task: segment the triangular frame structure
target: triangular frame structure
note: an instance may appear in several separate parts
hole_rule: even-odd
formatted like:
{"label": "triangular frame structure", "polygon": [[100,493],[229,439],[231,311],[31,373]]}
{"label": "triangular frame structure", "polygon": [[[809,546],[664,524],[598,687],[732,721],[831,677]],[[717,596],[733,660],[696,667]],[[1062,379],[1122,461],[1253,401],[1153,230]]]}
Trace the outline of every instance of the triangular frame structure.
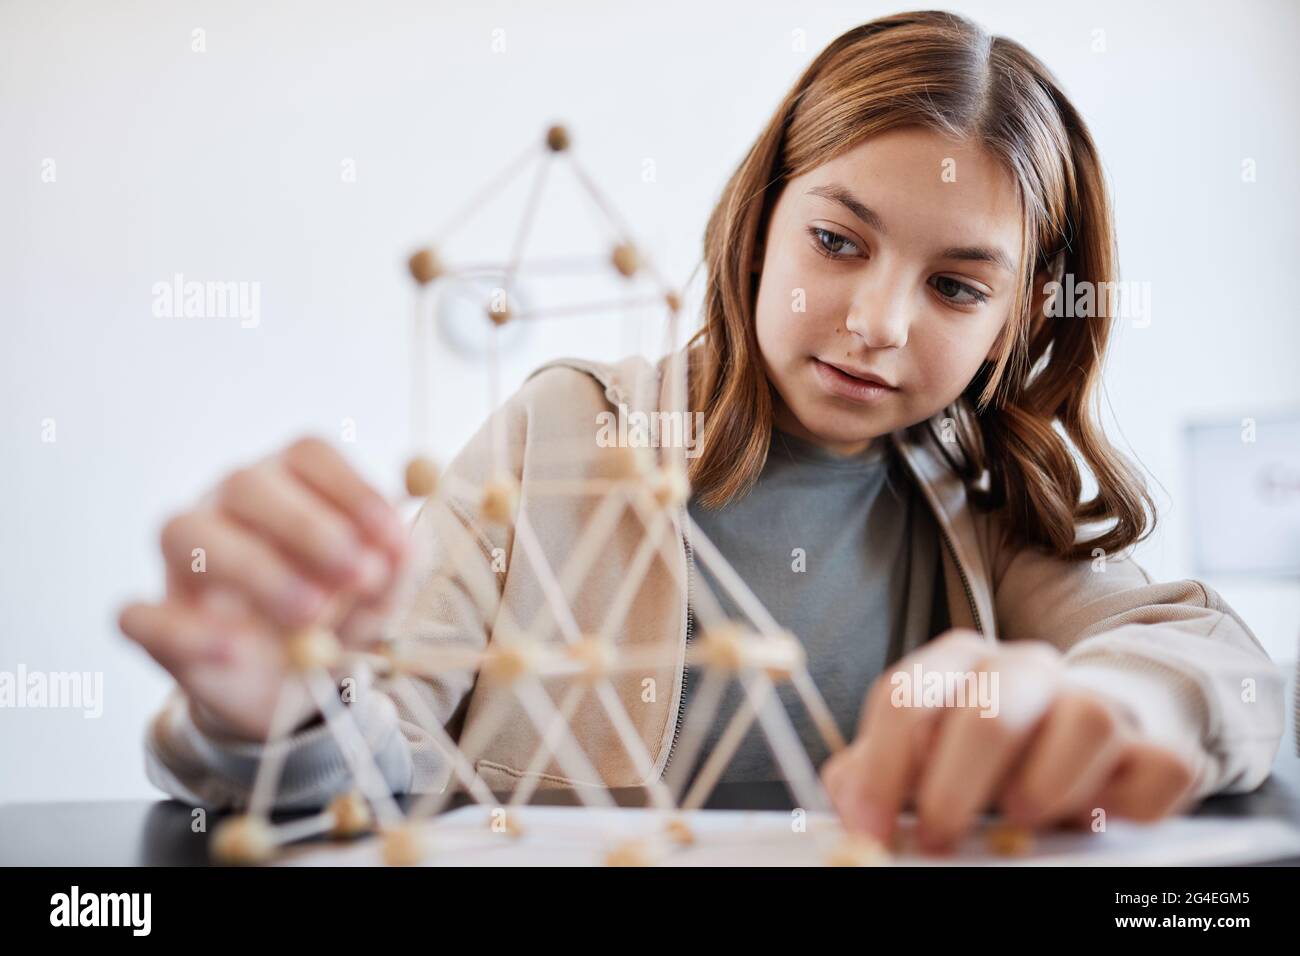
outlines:
{"label": "triangular frame structure", "polygon": [[[513,477],[499,477],[476,489],[455,476],[440,477],[432,461],[418,453],[406,467],[406,491],[419,500],[440,532],[438,541],[480,612],[495,622],[491,638],[481,652],[450,644],[444,649],[411,648],[396,634],[376,652],[345,649],[333,633],[351,605],[342,597],[314,627],[285,637],[291,676],[284,686],[247,807],[218,827],[212,852],[224,862],[264,862],[290,843],[326,833],[345,838],[378,830],[387,864],[418,864],[436,852],[437,817],[460,786],[488,813],[484,844],[520,834],[515,811],[531,799],[540,775],[526,773],[504,807],[473,768],[476,754],[500,723],[504,702],[516,700],[532,723],[540,744],[527,770],[540,772],[553,758],[571,779],[601,779],[567,723],[587,694],[597,698],[627,756],[645,780],[650,809],[663,817],[657,840],[628,839],[616,831],[602,833],[609,864],[650,864],[694,844],[689,815],[702,808],[745,734],[757,721],[793,794],[804,810],[830,812],[830,801],[775,691],[776,682],[790,681],[832,753],[845,746],[832,715],[809,675],[800,641],[781,627],[689,516],[684,449],[661,448],[658,458],[648,449],[626,449],[625,475],[617,480],[540,482],[533,495],[596,495],[600,500],[557,575],[525,514],[519,511]],[[495,269],[506,278],[483,310],[493,325],[563,314],[567,310],[511,314],[511,287],[519,273],[534,266],[522,256],[551,163],[567,162],[601,216],[621,238],[603,264],[552,260],[535,266],[548,269],[612,268],[626,279],[645,275],[659,288],[651,301],[666,311],[672,402],[686,409],[686,367],[676,346],[681,299],[657,270],[571,152],[567,129],[553,125],[538,147],[531,147],[467,201],[430,245],[417,251],[408,263],[419,292],[413,325],[412,445],[424,448],[429,376],[424,337],[429,328],[427,292],[441,278],[472,273],[444,266],[440,251],[454,229],[507,179],[535,162],[534,184],[508,261]],[[729,621],[704,581],[692,581],[689,595],[702,631],[688,647],[687,663],[705,672],[685,716],[671,765],[661,779],[651,779],[653,762],[609,678],[620,671],[669,665],[676,648],[653,652],[615,645],[611,636],[656,558],[679,575],[670,547],[673,511],[683,515],[691,548],[746,619]],[[337,694],[334,673],[359,666],[385,673],[406,709],[416,715],[448,762],[450,778],[443,791],[421,794],[405,814],[389,791],[368,745]],[[318,815],[286,823],[273,823],[270,813],[284,760],[295,696],[313,700],[350,768],[357,790],[340,796]],[[509,524],[545,595],[545,612],[524,628],[498,599],[494,573],[452,508],[452,500],[477,502],[479,520]],[[595,635],[582,634],[567,597],[580,585],[606,538],[629,511],[638,517],[645,534],[602,626]],[[432,715],[412,682],[454,671],[477,671],[478,679],[508,685],[513,695],[497,694],[495,709],[479,716],[469,739],[455,740]],[[850,837],[835,825],[810,831],[827,863],[873,864],[888,861],[886,850],[872,841]],[[685,794],[683,785],[732,679],[744,689],[742,702]],[[611,808],[615,802],[604,788],[580,786],[573,793],[585,807]],[[491,408],[500,405],[495,334],[488,378]],[[567,312],[645,306],[646,299],[570,306]],[[497,475],[505,475],[502,431],[494,424],[491,439]],[[569,682],[557,706],[541,681],[556,676]],[[415,585],[413,572],[401,583],[409,599]]]}

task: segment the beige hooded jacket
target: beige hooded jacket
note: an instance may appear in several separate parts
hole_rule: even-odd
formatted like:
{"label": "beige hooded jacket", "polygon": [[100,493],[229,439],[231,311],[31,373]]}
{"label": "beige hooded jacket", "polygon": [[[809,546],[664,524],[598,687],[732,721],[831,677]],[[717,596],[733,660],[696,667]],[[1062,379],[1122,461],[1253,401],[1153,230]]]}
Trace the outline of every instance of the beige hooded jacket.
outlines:
{"label": "beige hooded jacket", "polygon": [[[933,510],[943,539],[944,584],[952,626],[975,629],[988,641],[1045,641],[1063,653],[1070,681],[1110,696],[1126,706],[1149,738],[1187,753],[1197,769],[1196,795],[1254,790],[1268,775],[1284,728],[1283,678],[1250,630],[1216,592],[1196,579],[1158,583],[1126,556],[1070,563],[1033,549],[1004,547],[997,516],[970,508],[961,482],[940,455],[898,432],[890,436]],[[458,535],[497,563],[497,572],[466,576],[449,587],[446,578],[427,577],[396,637],[483,647],[500,624],[502,607],[522,626],[550,618],[540,577],[517,528],[526,521],[566,590],[581,634],[597,633],[614,607],[618,643],[672,649],[670,665],[617,675],[613,683],[652,762],[654,776],[663,774],[679,731],[688,620],[686,599],[696,574],[683,509],[660,512],[664,534],[638,589],[626,586],[634,563],[646,560],[644,515],[630,509],[612,522],[612,533],[588,568],[561,570],[600,507],[601,496],[556,495],[557,483],[618,477],[618,458],[595,441],[602,413],[653,411],[666,393],[662,366],[635,357],[615,364],[563,359],[540,367],[477,433],[447,469],[471,487],[483,486],[501,454],[520,487],[518,518],[510,527],[477,520],[475,504],[452,501],[463,526],[436,528],[427,508],[414,523],[416,536]],[[488,710],[492,693],[468,673],[417,681],[423,715],[418,715],[393,693],[387,677],[370,680],[351,708],[394,791],[441,789],[450,771],[416,716],[435,717],[464,743]],[[187,802],[218,806],[244,803],[261,746],[213,739],[197,731],[178,689],[150,725],[146,745],[148,775],[160,788]],[[348,768],[320,725],[294,737],[276,802],[288,806],[319,804],[348,785]],[[508,715],[480,751],[474,767],[493,790],[511,790],[527,771],[539,741],[518,703],[506,701]],[[577,738],[607,786],[631,786],[643,782],[598,702],[588,694],[570,722]],[[539,772],[541,786],[582,785],[553,762]],[[474,627],[463,623],[477,606]]]}

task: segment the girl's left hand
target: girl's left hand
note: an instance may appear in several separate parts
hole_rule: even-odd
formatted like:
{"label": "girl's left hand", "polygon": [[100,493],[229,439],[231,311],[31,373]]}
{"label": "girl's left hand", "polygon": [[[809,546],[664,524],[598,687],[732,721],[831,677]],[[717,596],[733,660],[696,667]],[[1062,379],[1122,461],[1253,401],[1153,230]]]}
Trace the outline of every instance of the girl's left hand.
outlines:
{"label": "girl's left hand", "polygon": [[[866,698],[857,739],[823,764],[821,777],[847,829],[868,833],[889,844],[898,813],[910,799],[916,809],[919,847],[930,852],[948,849],[975,825],[985,808],[996,807],[1011,824],[1033,828],[1064,824],[1090,825],[1096,812],[1143,821],[1157,819],[1183,808],[1194,782],[1194,768],[1185,757],[1143,738],[1127,711],[1109,696],[1068,685],[1066,665],[1057,649],[1040,642],[990,644],[972,630],[952,630],[905,657],[878,678]],[[927,680],[976,692],[975,700],[937,702],[921,697]]]}

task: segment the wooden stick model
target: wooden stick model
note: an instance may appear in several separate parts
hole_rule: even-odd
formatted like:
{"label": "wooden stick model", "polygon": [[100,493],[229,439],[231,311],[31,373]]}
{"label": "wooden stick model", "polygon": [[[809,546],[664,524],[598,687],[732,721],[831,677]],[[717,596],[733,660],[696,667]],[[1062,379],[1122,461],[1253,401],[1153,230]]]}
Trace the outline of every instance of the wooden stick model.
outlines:
{"label": "wooden stick model", "polygon": [[[399,610],[389,613],[381,644],[367,648],[346,647],[335,634],[355,598],[342,595],[316,625],[286,637],[286,674],[246,811],[223,822],[212,840],[213,853],[224,862],[262,863],[296,840],[323,835],[344,839],[375,832],[383,861],[391,865],[416,865],[438,852],[439,815],[460,788],[488,812],[492,831],[527,840],[517,816],[546,775],[564,774],[585,810],[598,817],[603,860],[610,865],[649,865],[701,845],[690,815],[702,807],[749,729],[759,727],[803,810],[829,812],[829,800],[782,704],[774,683],[790,682],[832,752],[845,742],[808,673],[802,643],[780,626],[690,517],[686,448],[610,448],[600,475],[528,475],[530,497],[591,498],[588,521],[563,556],[546,554],[527,512],[520,510],[521,480],[508,463],[501,402],[500,330],[510,322],[588,313],[619,314],[632,323],[635,308],[666,312],[667,391],[673,412],[688,414],[687,368],[679,346],[682,300],[573,154],[573,137],[558,125],[463,204],[406,263],[418,297],[411,329],[411,456],[401,477],[405,493],[421,503],[415,552],[398,583],[399,600],[406,608],[423,589],[453,610],[456,620],[421,635],[403,634]],[[440,467],[425,450],[432,444],[433,331],[429,309],[443,280],[484,275],[501,277],[480,312],[491,342],[487,380],[492,470],[482,488]],[[416,795],[403,812],[337,689],[339,675],[359,672],[380,678],[405,719],[422,728],[446,767],[446,786]],[[355,789],[340,793],[320,814],[282,825],[270,821],[294,720],[310,703],[324,716],[327,731],[347,762]],[[526,252],[545,188],[556,164],[567,164],[581,190],[616,238],[606,256],[529,257]],[[687,666],[704,671],[692,687],[672,754],[650,752],[616,687],[617,678],[653,672],[676,674]],[[453,232],[531,164],[535,169],[521,220],[504,264],[458,263],[446,251]],[[700,623],[688,646],[654,647],[623,644],[617,639],[655,567],[664,569]],[[574,601],[616,527],[637,520],[645,533],[600,621],[581,620]],[[529,725],[537,744],[505,808],[477,771],[477,761],[506,720]],[[519,275],[542,273],[570,277],[585,273],[613,275],[626,296],[540,309],[515,297]],[[530,573],[544,601],[531,621],[520,622],[502,600],[501,575],[472,523],[510,535],[512,573]],[[448,675],[475,675],[474,692],[488,695],[468,731],[455,740],[427,690]],[[620,832],[609,785],[643,786],[659,825],[653,836]],[[730,683],[738,681],[745,698],[683,800],[682,789]],[[827,862],[877,863],[889,856],[883,848],[848,838],[829,821],[809,832],[833,842]],[[619,749],[637,780],[603,781],[583,744]],[[686,570],[677,541],[683,540],[745,618],[731,621],[704,580]],[[583,720],[599,713],[611,732],[597,741],[579,741],[572,724],[583,707]],[[633,389],[641,404],[658,405],[659,383],[651,376]],[[537,462],[561,465],[580,457],[560,447],[540,450]]]}

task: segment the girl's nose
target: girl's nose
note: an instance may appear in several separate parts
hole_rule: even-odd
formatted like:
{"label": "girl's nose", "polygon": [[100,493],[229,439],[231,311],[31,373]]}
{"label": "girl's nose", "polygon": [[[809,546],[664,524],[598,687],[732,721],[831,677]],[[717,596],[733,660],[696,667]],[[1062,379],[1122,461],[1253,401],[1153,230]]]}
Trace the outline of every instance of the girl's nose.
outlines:
{"label": "girl's nose", "polygon": [[899,284],[887,281],[873,281],[865,284],[855,297],[846,320],[846,328],[860,338],[865,346],[873,349],[900,348],[906,345],[910,320],[907,298]]}

